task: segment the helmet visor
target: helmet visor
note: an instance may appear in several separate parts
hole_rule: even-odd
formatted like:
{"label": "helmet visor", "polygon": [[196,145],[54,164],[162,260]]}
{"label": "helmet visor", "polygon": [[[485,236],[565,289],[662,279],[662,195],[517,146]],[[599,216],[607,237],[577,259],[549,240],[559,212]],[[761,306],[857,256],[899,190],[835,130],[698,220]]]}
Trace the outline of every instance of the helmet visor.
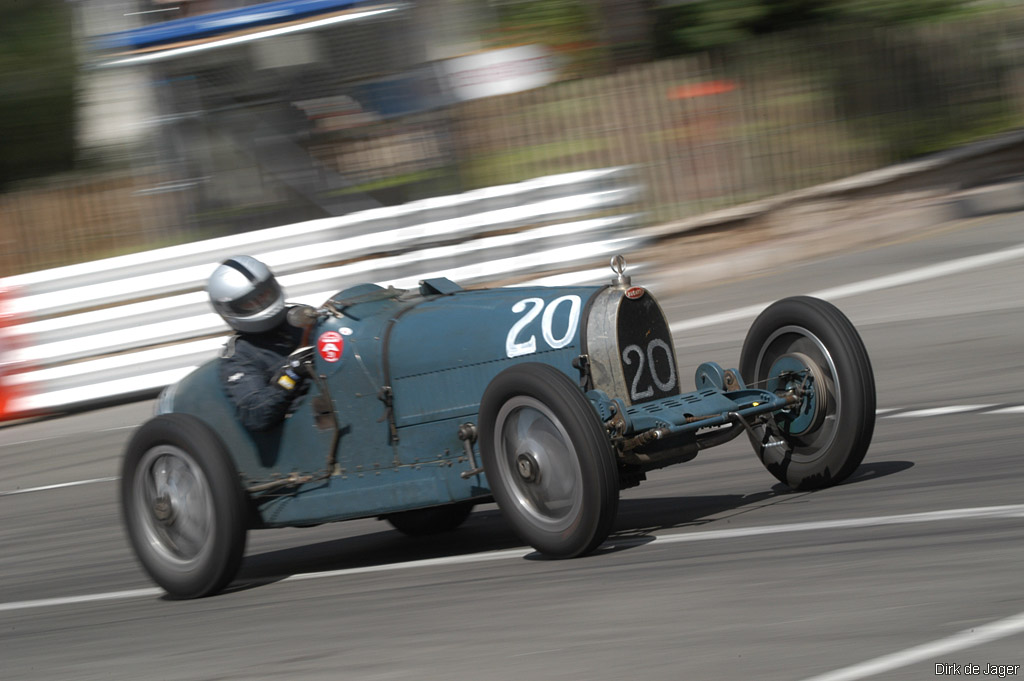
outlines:
{"label": "helmet visor", "polygon": [[237,299],[227,302],[226,306],[230,312],[241,317],[254,315],[270,307],[282,294],[282,290],[276,279],[272,278],[256,284],[252,291]]}

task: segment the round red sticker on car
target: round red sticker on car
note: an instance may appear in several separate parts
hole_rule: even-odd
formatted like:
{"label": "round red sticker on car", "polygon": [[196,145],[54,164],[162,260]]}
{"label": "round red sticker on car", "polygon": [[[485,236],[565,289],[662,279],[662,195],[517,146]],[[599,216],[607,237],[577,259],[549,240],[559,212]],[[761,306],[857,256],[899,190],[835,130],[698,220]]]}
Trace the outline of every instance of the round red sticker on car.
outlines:
{"label": "round red sticker on car", "polygon": [[318,351],[325,361],[330,362],[335,362],[339,361],[342,355],[344,342],[341,334],[333,331],[322,333],[318,340]]}
{"label": "round red sticker on car", "polygon": [[631,287],[625,292],[625,296],[631,300],[635,300],[641,298],[645,293],[645,289],[641,287]]}

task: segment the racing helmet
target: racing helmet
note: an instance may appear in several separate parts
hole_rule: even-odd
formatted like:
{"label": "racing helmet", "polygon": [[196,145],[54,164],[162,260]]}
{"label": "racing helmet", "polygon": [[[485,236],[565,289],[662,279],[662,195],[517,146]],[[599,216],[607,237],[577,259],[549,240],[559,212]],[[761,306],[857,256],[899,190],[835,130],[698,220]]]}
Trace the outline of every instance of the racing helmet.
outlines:
{"label": "racing helmet", "polygon": [[234,330],[244,333],[258,333],[271,330],[283,321],[286,315],[284,293],[273,274],[265,264],[250,256],[236,256],[225,260],[215,269],[209,280],[207,289],[213,308]]}

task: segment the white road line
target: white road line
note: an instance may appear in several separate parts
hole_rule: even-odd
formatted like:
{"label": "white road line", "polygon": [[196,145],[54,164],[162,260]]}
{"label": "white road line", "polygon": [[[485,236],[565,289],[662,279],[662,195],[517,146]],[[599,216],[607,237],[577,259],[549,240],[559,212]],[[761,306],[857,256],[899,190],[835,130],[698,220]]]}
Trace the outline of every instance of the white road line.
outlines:
{"label": "white road line", "polygon": [[156,597],[165,594],[162,589],[153,587],[138,589],[76,596],[44,599],[6,603],[0,604],[0,612],[17,610],[32,609],[92,602],[120,600],[147,597]]}
{"label": "white road line", "polygon": [[679,322],[670,325],[670,331],[674,334],[691,330],[739,320],[754,318],[771,303],[761,303],[720,313],[694,318]]}
{"label": "white road line", "polygon": [[390,571],[464,564],[472,564],[525,557],[535,553],[533,550],[520,548],[507,550],[404,562],[344,569],[322,572],[295,574],[279,581],[283,582],[304,581]]}
{"label": "white road line", "polygon": [[929,280],[990,266],[1024,257],[1024,243],[1001,250],[939,263],[906,271],[818,291],[809,295],[831,300],[838,299]]}
{"label": "white road line", "polygon": [[[849,284],[820,290],[808,295],[832,301],[894,287],[916,283],[1001,263],[1024,257],[1024,243],[998,251],[958,259],[918,268],[897,274],[887,275]],[[670,325],[671,332],[676,333],[754,317],[766,308],[771,303],[762,303],[715,314],[690,319]]]}
{"label": "white road line", "polygon": [[[980,519],[1024,518],[1024,504],[944,510],[940,511],[849,519],[692,532],[645,537],[611,538],[607,544],[611,546],[636,545],[640,547],[658,543],[662,544],[729,539],[780,533],[857,528],[916,523]],[[518,548],[507,550],[472,554],[294,575],[286,578],[280,582],[303,581],[400,570],[481,563],[520,558],[533,554],[532,550]],[[0,612],[33,609],[80,603],[154,596],[164,593],[158,589],[137,589],[135,590],[5,603],[0,603]]]}
{"label": "white road line", "polygon": [[981,405],[954,405],[916,410],[908,411],[889,415],[888,418],[916,418],[936,416],[968,412],[979,411],[990,409],[996,405],[983,404]]}
{"label": "white road line", "polygon": [[987,413],[996,414],[1024,414],[1024,405],[1020,406],[1015,406],[994,410]]}
{"label": "white road line", "polygon": [[654,540],[660,543],[674,543],[737,538],[743,537],[793,532],[857,528],[968,519],[1001,518],[1024,518],[1024,504],[1003,506],[970,508],[896,515],[822,521],[814,521],[781,525],[773,525],[708,531],[657,536]]}
{"label": "white road line", "polygon": [[63,488],[98,483],[115,481],[121,479],[117,476],[100,478],[53,484],[29,488],[19,489],[7,491],[0,491],[0,497]]}
{"label": "white road line", "polygon": [[0,443],[0,447],[5,447],[18,445],[33,444],[63,439],[78,438],[82,437],[83,435],[133,429],[138,427],[135,424],[128,426],[120,426],[101,429],[87,433],[71,433],[64,435],[56,435],[28,440]]}
{"label": "white road line", "polygon": [[953,635],[891,654],[882,656],[865,662],[806,679],[805,681],[854,681],[876,675],[912,664],[935,659],[939,656],[946,657],[952,653],[989,642],[1024,632],[1024,611],[1007,618],[965,630]]}

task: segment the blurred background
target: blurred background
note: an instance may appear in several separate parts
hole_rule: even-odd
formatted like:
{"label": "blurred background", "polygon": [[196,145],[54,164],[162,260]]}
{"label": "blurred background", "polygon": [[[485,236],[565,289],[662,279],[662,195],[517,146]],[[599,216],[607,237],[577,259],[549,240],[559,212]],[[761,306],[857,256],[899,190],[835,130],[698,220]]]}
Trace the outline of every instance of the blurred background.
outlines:
{"label": "blurred background", "polygon": [[238,0],[0,0],[0,277],[52,267],[571,171],[633,165],[644,189],[639,210],[647,224],[670,221],[870,170],[1021,126],[1024,121],[1024,5],[980,0],[418,0],[397,3],[336,0],[288,0],[263,4]]}

